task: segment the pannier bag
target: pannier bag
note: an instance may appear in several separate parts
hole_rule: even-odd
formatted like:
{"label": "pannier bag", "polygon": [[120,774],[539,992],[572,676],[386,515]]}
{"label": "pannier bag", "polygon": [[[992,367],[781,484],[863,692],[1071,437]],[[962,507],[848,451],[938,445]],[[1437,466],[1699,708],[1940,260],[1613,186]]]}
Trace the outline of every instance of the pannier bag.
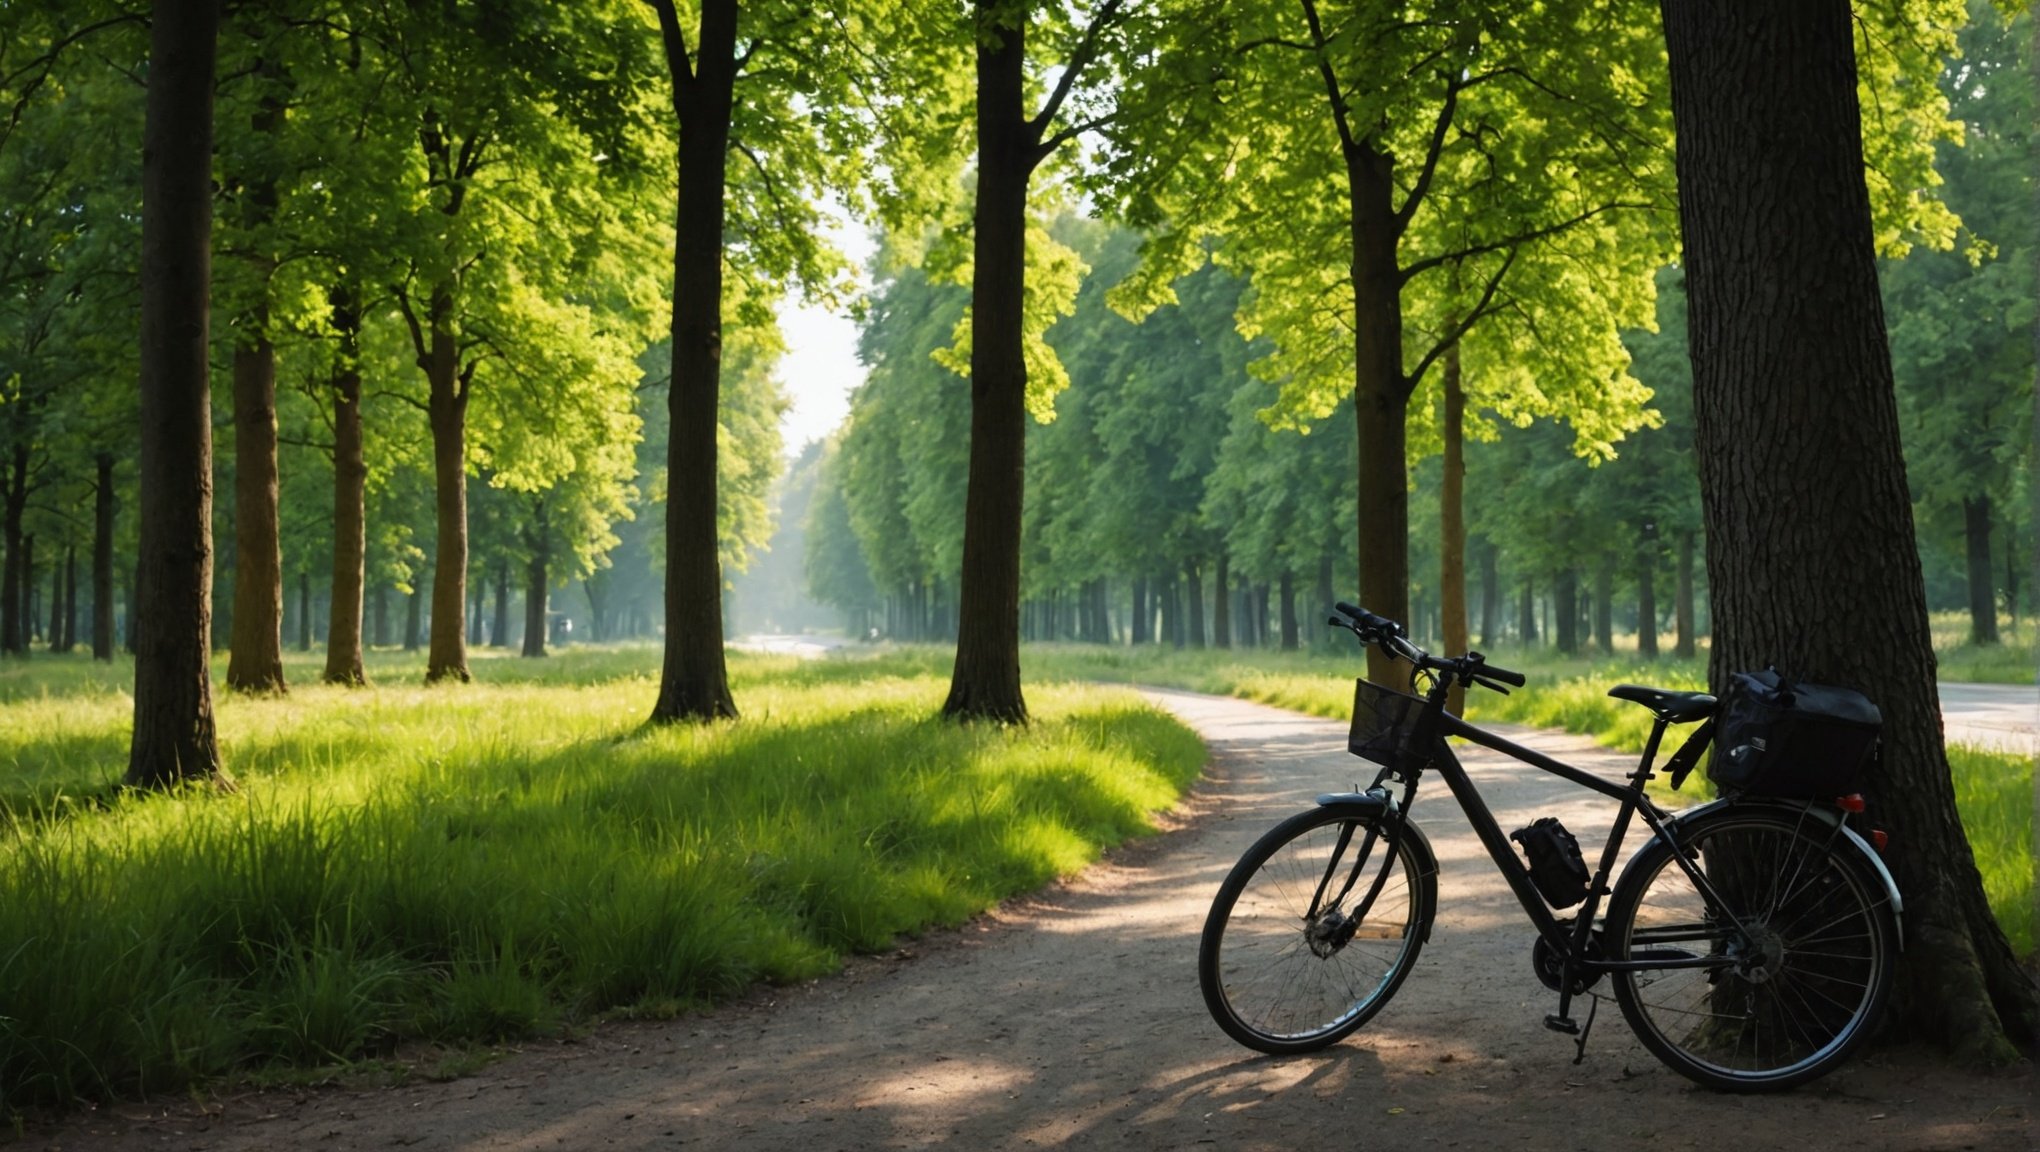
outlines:
{"label": "pannier bag", "polygon": [[1580,903],[1586,896],[1590,875],[1576,838],[1555,817],[1544,817],[1511,834],[1510,838],[1522,845],[1529,862],[1529,872],[1533,885],[1554,909],[1564,909]]}
{"label": "pannier bag", "polygon": [[1732,674],[1718,712],[1708,776],[1721,788],[1754,794],[1793,798],[1824,799],[1856,792],[1861,773],[1875,752],[1881,727],[1881,712],[1867,697],[1850,689],[1790,681],[1772,669],[1761,672]]}

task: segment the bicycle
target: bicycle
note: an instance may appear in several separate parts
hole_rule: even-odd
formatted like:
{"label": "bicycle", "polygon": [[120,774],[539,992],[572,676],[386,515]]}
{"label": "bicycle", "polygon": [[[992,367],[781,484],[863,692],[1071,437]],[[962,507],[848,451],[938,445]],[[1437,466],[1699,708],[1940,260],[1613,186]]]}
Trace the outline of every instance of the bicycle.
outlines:
{"label": "bicycle", "polygon": [[[1673,815],[1645,796],[1661,739],[1669,726],[1709,719],[1717,703],[1710,694],[1621,685],[1610,694],[1649,707],[1656,719],[1641,759],[1622,786],[1483,730],[1445,710],[1453,684],[1504,692],[1527,681],[1472,651],[1458,658],[1433,657],[1408,641],[1397,623],[1342,602],[1331,622],[1411,666],[1411,694],[1359,680],[1349,750],[1383,766],[1367,790],[1319,796],[1316,806],[1281,822],[1247,851],[1218,890],[1200,938],[1199,976],[1207,1007],[1226,1034],[1261,1053],[1290,1054],[1320,1050],[1366,1025],[1400,989],[1428,936],[1437,907],[1437,858],[1410,814],[1422,774],[1436,768],[1537,931],[1531,955],[1536,976],[1560,998],[1546,1026],[1577,1038],[1574,1064],[1583,1061],[1604,976],[1635,1035],[1667,1066],[1710,1088],[1747,1093],[1803,1084],[1838,1067],[1869,1034],[1888,992],[1901,936],[1902,901],[1888,870],[1847,817],[1863,807],[1857,795],[1826,802],[1730,796]],[[1590,875],[1571,835],[1549,819],[1517,832],[1532,860],[1520,860],[1445,738],[1463,738],[1620,802],[1596,869]],[[1610,889],[1607,883],[1634,815],[1653,832]],[[1703,729],[1665,764],[1673,789],[1681,784],[1707,741]],[[1584,1027],[1569,1014],[1580,996],[1592,996]]]}

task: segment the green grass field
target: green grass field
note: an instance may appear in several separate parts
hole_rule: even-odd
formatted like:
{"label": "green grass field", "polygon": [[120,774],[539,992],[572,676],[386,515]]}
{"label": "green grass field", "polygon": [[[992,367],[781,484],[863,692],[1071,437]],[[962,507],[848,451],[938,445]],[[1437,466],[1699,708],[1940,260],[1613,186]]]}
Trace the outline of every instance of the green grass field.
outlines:
{"label": "green grass field", "polygon": [[1038,686],[1029,695],[1038,721],[1026,730],[950,726],[933,718],[947,684],[926,653],[807,663],[732,654],[742,722],[641,732],[654,694],[655,649],[574,650],[546,661],[478,657],[474,686],[422,688],[417,663],[379,653],[370,670],[384,686],[358,692],[312,685],[316,665],[293,663],[288,698],[218,700],[219,731],[239,791],[132,797],[115,792],[131,710],[124,670],[42,657],[0,674],[0,769],[6,827],[0,861],[0,1113],[35,1104],[170,1090],[206,1078],[373,1060],[407,1040],[486,1044],[616,1013],[668,1014],[763,981],[794,981],[831,971],[847,951],[883,948],[899,934],[962,920],[1002,898],[1080,868],[1105,846],[1142,833],[1198,773],[1203,748],[1182,726],[1125,692]]}

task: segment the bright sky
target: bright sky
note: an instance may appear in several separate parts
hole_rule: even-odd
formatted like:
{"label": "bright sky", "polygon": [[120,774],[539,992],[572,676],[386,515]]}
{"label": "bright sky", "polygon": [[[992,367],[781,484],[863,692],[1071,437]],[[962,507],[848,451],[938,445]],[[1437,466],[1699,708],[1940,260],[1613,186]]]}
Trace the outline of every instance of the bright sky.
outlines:
{"label": "bright sky", "polygon": [[[850,392],[865,379],[865,370],[856,357],[857,326],[847,315],[802,304],[794,294],[781,302],[778,315],[787,349],[776,370],[792,404],[782,419],[781,429],[786,455],[794,456],[809,442],[827,437],[847,416]],[[845,227],[832,230],[831,241],[860,269],[873,250],[868,235],[859,228]]]}

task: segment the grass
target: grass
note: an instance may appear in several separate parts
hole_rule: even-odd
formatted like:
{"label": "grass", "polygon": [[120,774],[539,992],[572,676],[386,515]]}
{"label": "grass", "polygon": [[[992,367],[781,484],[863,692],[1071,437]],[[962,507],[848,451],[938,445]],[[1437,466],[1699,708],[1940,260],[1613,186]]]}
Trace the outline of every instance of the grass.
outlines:
{"label": "grass", "polygon": [[[1354,678],[1364,666],[1357,654],[1335,656],[1248,650],[1190,652],[1167,649],[1103,649],[1071,644],[1031,646],[1022,656],[1029,674],[1147,683],[1240,697],[1340,721],[1350,719]],[[1547,653],[1497,652],[1495,663],[1527,674],[1530,685],[1507,696],[1472,692],[1468,708],[1473,720],[1564,729],[1619,751],[1640,755],[1654,721],[1644,708],[1605,695],[1612,684],[1630,682],[1675,689],[1705,688],[1705,661],[1560,660]],[[2030,756],[1959,744],[1948,748],[1958,808],[1994,911],[2019,956],[2035,955],[2034,760]],[[1688,779],[1681,794],[1670,793],[1662,777],[1652,782],[1653,795],[1668,804],[1691,803],[1712,793],[1702,771]],[[1673,753],[1695,726],[1668,729],[1658,763]]]}
{"label": "grass", "polygon": [[810,663],[732,654],[732,672],[745,718],[737,724],[639,731],[654,694],[655,649],[573,650],[544,662],[477,658],[475,686],[422,688],[415,662],[378,653],[370,671],[384,686],[357,692],[314,685],[316,664],[293,661],[289,697],[218,699],[218,724],[240,791],[136,797],[115,792],[131,707],[121,669],[39,657],[0,680],[0,1109],[173,1090],[220,1075],[264,1076],[386,1058],[407,1040],[458,1047],[514,1039],[615,1013],[663,1015],[716,1000],[759,980],[796,981],[831,971],[845,952],[886,947],[899,934],[962,920],[1004,897],[1080,868],[1105,846],[1143,832],[1198,772],[1203,750],[1192,734],[1130,694],[1070,686],[1031,689],[1037,722],[1025,730],[954,726],[932,719],[946,685],[929,653]]}

